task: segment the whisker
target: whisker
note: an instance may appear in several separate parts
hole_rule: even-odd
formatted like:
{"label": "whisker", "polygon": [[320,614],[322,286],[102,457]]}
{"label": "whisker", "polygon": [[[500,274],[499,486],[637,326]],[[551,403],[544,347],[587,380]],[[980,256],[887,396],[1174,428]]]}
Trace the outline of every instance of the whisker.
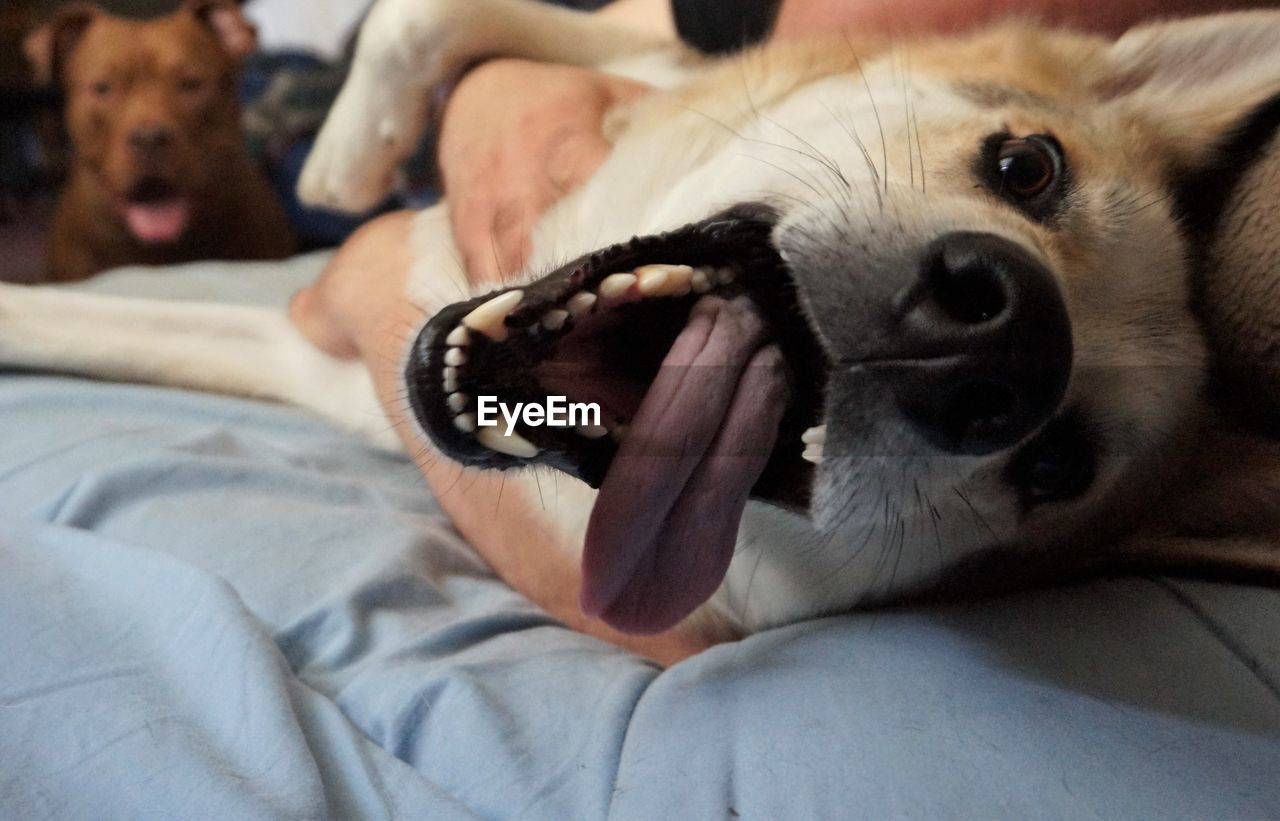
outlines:
{"label": "whisker", "polygon": [[871,176],[873,184],[873,190],[877,198],[878,207],[883,211],[883,195],[880,189],[880,171],[875,165],[864,142],[858,135],[852,124],[843,119],[824,102],[822,104],[824,108],[837,124],[853,142],[859,150]]}
{"label": "whisker", "polygon": [[883,177],[884,193],[888,195],[889,177],[889,169],[887,155],[887,143],[882,122],[873,93],[861,61],[857,55],[852,42],[849,38],[847,31],[842,31],[845,40],[863,83],[865,89],[875,117],[881,140],[883,169]]}

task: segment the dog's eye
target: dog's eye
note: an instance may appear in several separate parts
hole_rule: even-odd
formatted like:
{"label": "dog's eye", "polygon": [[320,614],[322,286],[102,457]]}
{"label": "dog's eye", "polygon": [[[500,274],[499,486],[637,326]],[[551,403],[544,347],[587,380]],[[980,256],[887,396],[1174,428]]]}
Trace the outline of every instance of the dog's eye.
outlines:
{"label": "dog's eye", "polygon": [[1030,509],[1045,503],[1067,501],[1081,496],[1092,485],[1096,471],[1096,458],[1081,421],[1073,414],[1067,414],[1051,422],[1030,442],[1019,451],[1007,468],[1006,477],[1017,491],[1024,508]]}
{"label": "dog's eye", "polygon": [[999,148],[996,158],[1000,182],[1000,193],[1021,199],[1031,199],[1046,191],[1054,182],[1057,176],[1059,161],[1056,151],[1041,138],[1031,137],[1026,139],[1013,139],[1005,141]]}
{"label": "dog's eye", "polygon": [[180,89],[184,92],[191,93],[195,93],[204,89],[206,84],[204,78],[188,76],[180,79],[179,84]]}
{"label": "dog's eye", "polygon": [[1056,139],[1048,135],[1035,135],[1019,138],[1004,133],[990,136],[985,140],[976,169],[980,181],[994,193],[1017,206],[1033,218],[1042,221],[1050,220],[1061,206],[1065,189],[1066,165],[1063,149]]}
{"label": "dog's eye", "polygon": [[112,84],[108,81],[98,81],[93,83],[90,87],[93,94],[100,97],[109,95],[112,90]]}

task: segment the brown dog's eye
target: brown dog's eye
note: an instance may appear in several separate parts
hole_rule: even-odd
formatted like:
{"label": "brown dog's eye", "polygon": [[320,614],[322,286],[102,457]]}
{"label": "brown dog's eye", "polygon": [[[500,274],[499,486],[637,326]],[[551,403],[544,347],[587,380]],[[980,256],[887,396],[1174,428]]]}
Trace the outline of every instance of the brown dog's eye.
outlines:
{"label": "brown dog's eye", "polygon": [[97,96],[107,96],[112,90],[112,86],[110,82],[106,81],[99,81],[91,84],[91,91]]}
{"label": "brown dog's eye", "polygon": [[1030,199],[1048,190],[1056,179],[1059,162],[1055,152],[1042,140],[1034,137],[1026,139],[1013,139],[1003,142],[997,154],[997,160],[1000,183],[1000,193],[1021,199]]}

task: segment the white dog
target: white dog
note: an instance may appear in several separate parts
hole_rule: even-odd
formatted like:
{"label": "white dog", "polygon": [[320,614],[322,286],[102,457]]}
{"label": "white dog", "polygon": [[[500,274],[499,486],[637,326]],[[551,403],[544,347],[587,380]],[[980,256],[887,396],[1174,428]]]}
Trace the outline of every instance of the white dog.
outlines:
{"label": "white dog", "polygon": [[[445,506],[483,554],[492,540],[536,541],[547,563],[582,554],[582,607],[625,633],[654,633],[684,622],[720,638],[870,602],[1021,584],[1122,565],[1277,577],[1280,497],[1273,390],[1280,386],[1276,325],[1280,160],[1272,136],[1280,119],[1280,14],[1258,11],[1139,28],[1116,42],[1011,24],[962,38],[893,42],[835,40],[777,46],[710,63],[579,14],[515,0],[381,0],[365,24],[351,76],[322,134],[300,189],[312,201],[356,209],[378,200],[425,123],[429,92],[479,56],[504,55],[598,66],[670,87],[610,116],[614,153],[595,176],[539,221],[529,268],[505,289],[456,303],[463,282],[443,205],[417,217],[410,296],[429,319],[406,350],[402,378],[414,426],[436,452],[471,468],[509,471],[497,520],[490,504],[454,497]],[[13,364],[289,401],[376,438],[387,429],[366,370],[312,350],[281,314],[240,307],[143,302],[11,287],[0,290],[0,359]],[[554,394],[602,408],[600,425],[477,427],[478,397],[533,404]],[[576,477],[542,500],[527,467],[540,464]]]}

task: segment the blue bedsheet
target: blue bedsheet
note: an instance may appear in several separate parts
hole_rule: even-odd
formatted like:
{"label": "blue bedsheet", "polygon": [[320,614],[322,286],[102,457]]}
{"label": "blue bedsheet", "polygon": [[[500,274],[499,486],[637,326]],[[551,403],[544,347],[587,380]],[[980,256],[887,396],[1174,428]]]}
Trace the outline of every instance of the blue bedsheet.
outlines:
{"label": "blue bedsheet", "polygon": [[[975,604],[850,615],[774,631],[716,649],[666,671],[561,627],[495,580],[447,524],[409,462],[377,452],[296,411],[254,402],[29,374],[0,377],[0,818],[601,818],[958,817],[1251,818],[1280,817],[1280,592],[1151,578],[1114,581]],[[260,289],[268,302],[288,291],[264,279]]]}

